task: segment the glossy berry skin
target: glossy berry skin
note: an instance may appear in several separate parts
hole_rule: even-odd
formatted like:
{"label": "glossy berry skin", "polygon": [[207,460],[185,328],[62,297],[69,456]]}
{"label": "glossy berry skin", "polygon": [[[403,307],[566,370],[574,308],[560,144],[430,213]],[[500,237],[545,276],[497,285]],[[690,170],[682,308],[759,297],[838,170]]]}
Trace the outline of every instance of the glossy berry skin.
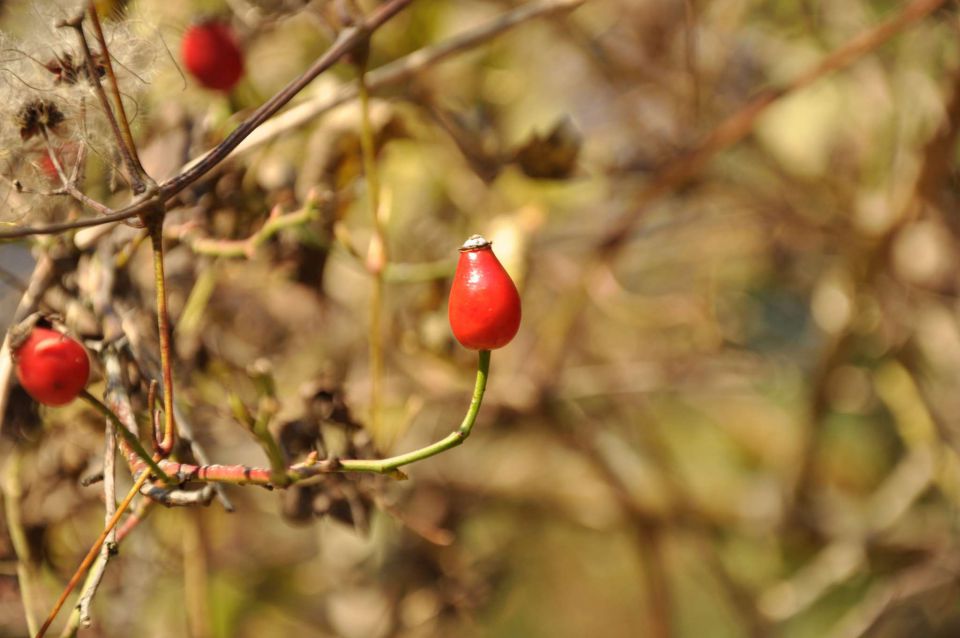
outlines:
{"label": "glossy berry skin", "polygon": [[514,283],[493,252],[490,243],[479,235],[474,235],[462,246],[449,298],[448,314],[451,327],[455,337],[465,347],[476,350],[491,350],[503,347],[511,341],[518,331],[521,319],[521,305],[520,298]]}
{"label": "glossy berry skin", "polygon": [[244,63],[243,54],[232,30],[227,24],[216,21],[208,21],[191,26],[185,33],[181,43],[181,58],[186,69],[203,86],[210,89],[228,92],[237,84],[244,72]]}
{"label": "glossy berry skin", "polygon": [[78,342],[63,334],[46,328],[35,327],[14,353],[17,377],[21,385],[30,396],[40,403],[50,406],[64,405],[72,401],[86,386],[89,378],[90,366],[86,351]]}

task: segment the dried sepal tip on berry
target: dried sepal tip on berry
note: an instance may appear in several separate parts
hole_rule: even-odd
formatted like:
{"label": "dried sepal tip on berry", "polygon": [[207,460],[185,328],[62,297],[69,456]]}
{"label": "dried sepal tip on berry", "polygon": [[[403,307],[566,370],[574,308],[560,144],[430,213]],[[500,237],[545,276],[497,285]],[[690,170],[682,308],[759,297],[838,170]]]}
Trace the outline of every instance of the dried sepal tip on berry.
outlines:
{"label": "dried sepal tip on berry", "polygon": [[463,244],[450,293],[448,312],[450,324],[455,337],[465,347],[477,350],[493,350],[507,345],[517,333],[521,319],[521,304],[519,294],[514,283],[493,252],[491,243],[480,235],[473,235]]}

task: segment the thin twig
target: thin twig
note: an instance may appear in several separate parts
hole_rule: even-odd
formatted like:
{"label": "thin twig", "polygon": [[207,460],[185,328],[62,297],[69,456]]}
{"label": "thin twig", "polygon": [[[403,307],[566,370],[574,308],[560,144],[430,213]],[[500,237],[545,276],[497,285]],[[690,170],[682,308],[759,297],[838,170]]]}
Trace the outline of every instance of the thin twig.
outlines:
{"label": "thin twig", "polygon": [[139,524],[143,522],[150,513],[155,507],[158,501],[147,498],[140,501],[136,507],[118,528],[117,533],[117,544],[121,543]]}
{"label": "thin twig", "polygon": [[758,118],[780,99],[812,84],[823,77],[847,67],[941,6],[945,0],[914,0],[899,12],[876,26],[861,33],[825,57],[818,63],[784,86],[765,90],[720,124],[695,148],[689,152],[676,157],[664,164],[634,198],[629,209],[598,243],[596,251],[610,260],[629,240],[634,230],[652,203],[675,191],[696,176],[715,155],[740,141],[751,132]]}
{"label": "thin twig", "polygon": [[469,437],[481,406],[485,390],[490,362],[490,351],[482,350],[478,352],[478,367],[474,390],[469,408],[459,428],[440,441],[411,452],[385,459],[373,460],[340,460],[339,465],[341,471],[356,472],[370,472],[386,474],[393,473],[401,467],[430,457],[461,444]]}
{"label": "thin twig", "polygon": [[98,226],[126,220],[139,216],[155,205],[153,198],[144,198],[132,204],[109,214],[98,217],[94,217],[33,227],[20,227],[9,230],[0,230],[0,241],[20,239],[34,236],[58,234],[66,231]]}
{"label": "thin twig", "polygon": [[163,230],[164,212],[160,210],[146,221],[151,242],[153,259],[158,331],[161,365],[161,373],[163,392],[164,422],[163,437],[158,448],[159,453],[165,457],[171,453],[175,444],[177,435],[175,417],[173,409],[174,397],[172,362],[172,346],[170,340],[171,331],[167,306],[166,283],[164,270]]}
{"label": "thin twig", "polygon": [[[131,150],[128,146],[120,130],[116,117],[101,83],[99,74],[83,28],[83,20],[84,14],[80,13],[76,18],[61,22],[58,26],[71,28],[75,30],[84,56],[88,79],[97,97],[108,123],[121,158],[128,173],[132,189],[136,196],[146,191],[145,176],[138,167],[133,158]],[[109,56],[109,51],[103,51],[104,56]]]}
{"label": "thin twig", "polygon": [[[90,570],[81,590],[78,602],[61,633],[61,638],[75,635],[79,626],[89,626],[91,619],[90,611],[92,603],[106,570],[109,559],[115,550],[117,529],[113,528],[109,533],[96,562]],[[116,445],[117,427],[113,419],[105,418],[105,428],[103,484],[105,505],[105,517],[104,524],[107,525],[116,511]]]}
{"label": "thin twig", "polygon": [[14,447],[8,459],[2,486],[6,525],[17,562],[16,570],[22,604],[29,632],[32,636],[37,630],[37,621],[34,608],[32,560],[20,513],[22,491],[20,482],[21,452]]}
{"label": "thin twig", "polygon": [[125,220],[156,210],[158,203],[168,202],[175,195],[187,188],[217,166],[248,136],[284,106],[300,91],[319,75],[330,68],[342,57],[407,6],[413,0],[391,0],[369,15],[362,24],[342,31],[336,41],[311,67],[261,106],[224,139],[221,143],[178,175],[162,183],[156,191],[148,190],[131,204],[111,214],[96,218],[79,220],[34,227],[24,227],[0,231],[0,241],[39,235],[54,234],[69,230],[106,224]]}
{"label": "thin twig", "polygon": [[107,537],[119,521],[121,517],[141,488],[149,478],[149,473],[144,472],[136,481],[122,502],[118,505],[117,510],[88,552],[63,591],[54,606],[35,638],[43,638],[68,597],[95,559]]}
{"label": "thin twig", "polygon": [[361,151],[366,183],[368,209],[373,230],[367,252],[366,269],[373,279],[370,300],[369,352],[370,370],[370,419],[371,431],[376,440],[381,436],[381,414],[383,363],[383,323],[382,319],[384,299],[384,267],[388,260],[388,251],[383,216],[380,206],[380,195],[373,127],[370,118],[370,94],[367,82],[367,69],[368,57],[365,52],[357,66],[358,72],[357,83],[360,101],[360,131]]}
{"label": "thin twig", "polygon": [[102,215],[107,215],[113,213],[112,209],[92,198],[88,196],[79,189],[73,179],[67,176],[65,171],[49,138],[49,135],[45,127],[41,127],[41,133],[45,143],[47,154],[61,182],[62,188],[65,193],[83,205],[87,206]]}
{"label": "thin twig", "polygon": [[129,431],[120,421],[118,417],[102,402],[84,389],[78,397],[93,407],[117,426],[116,430],[140,460],[144,464],[160,479],[172,485],[176,485],[175,479],[167,475],[144,448],[133,432]]}
{"label": "thin twig", "polygon": [[[180,414],[178,406],[174,403],[174,409],[176,420],[182,440],[186,441],[194,458],[202,464],[211,464],[209,456],[194,434],[190,421]],[[218,499],[226,512],[231,513],[235,511],[235,507],[229,498],[223,485],[215,483],[203,486],[200,490],[186,493],[195,495],[197,504],[208,504],[214,496]]]}
{"label": "thin twig", "polygon": [[237,465],[196,465],[161,459],[157,464],[169,476],[175,477],[179,483],[208,482],[244,485],[258,485],[270,488],[287,486],[308,481],[329,473],[340,472],[353,472],[374,473],[403,478],[399,468],[423,460],[460,445],[469,437],[480,410],[488,376],[490,360],[490,351],[479,351],[478,356],[478,370],[471,402],[459,427],[441,440],[407,453],[383,459],[342,459],[333,458],[322,460],[311,459],[285,468],[285,476],[281,483],[275,482],[275,469]]}
{"label": "thin twig", "polygon": [[[128,432],[135,434],[138,430],[130,399],[124,386],[122,367],[118,354],[114,348],[108,348],[103,351],[102,356],[107,387],[104,396],[106,402],[110,410]],[[221,485],[205,485],[200,490],[188,490],[159,485],[147,485],[140,491],[144,496],[168,506],[205,505],[216,495],[229,513],[235,510],[224,492]],[[196,441],[188,421],[178,410],[174,403],[176,421],[184,438],[189,440],[191,450],[195,458],[204,465],[209,465],[210,461],[204,450]],[[126,443],[125,439],[121,439],[121,447],[132,475],[137,476],[146,466]]]}
{"label": "thin twig", "polygon": [[859,34],[826,56],[819,62],[784,86],[763,91],[732,115],[723,121],[692,150],[671,159],[661,166],[632,198],[630,207],[595,244],[592,258],[587,260],[573,285],[571,293],[557,314],[556,329],[540,344],[544,354],[538,358],[544,362],[540,374],[546,381],[540,386],[547,389],[550,384],[547,380],[560,367],[569,350],[567,346],[583,315],[588,289],[604,269],[604,264],[612,261],[629,243],[635,230],[653,203],[674,192],[695,177],[717,154],[744,139],[752,130],[758,118],[779,100],[836,71],[843,69],[883,44],[941,6],[945,0],[913,0],[900,11],[878,25]]}
{"label": "thin twig", "polygon": [[128,149],[136,171],[142,175],[147,175],[139,159],[137,146],[132,134],[112,62],[112,56],[109,51],[98,14],[93,0],[89,0],[87,4],[87,13],[94,28],[94,33],[103,56],[106,75],[109,81],[109,86],[125,143]]}
{"label": "thin twig", "polygon": [[[527,3],[440,43],[421,49],[369,72],[366,78],[366,86],[370,92],[405,82],[427,69],[455,55],[485,44],[516,27],[535,19],[573,11],[587,0],[547,0]],[[318,116],[358,97],[358,87],[355,83],[340,87],[333,95],[319,95],[292,108],[264,125],[247,137],[234,151],[234,155],[246,152],[310,122],[315,121]]]}
{"label": "thin twig", "polygon": [[195,163],[181,173],[160,186],[161,197],[167,198],[183,190],[216,166],[229,155],[232,150],[318,76],[331,67],[341,58],[367,39],[376,30],[410,4],[413,0],[391,0],[381,5],[360,24],[343,30],[329,49],[305,72],[295,79],[260,107],[249,117],[245,120],[218,145]]}
{"label": "thin twig", "polygon": [[245,239],[231,240],[192,236],[190,229],[180,231],[168,229],[167,233],[188,245],[195,254],[223,258],[253,258],[258,248],[262,246],[281,231],[306,225],[318,218],[320,199],[315,193],[311,193],[303,207],[297,211],[282,215],[282,209],[278,204],[270,213],[265,223],[255,232]]}

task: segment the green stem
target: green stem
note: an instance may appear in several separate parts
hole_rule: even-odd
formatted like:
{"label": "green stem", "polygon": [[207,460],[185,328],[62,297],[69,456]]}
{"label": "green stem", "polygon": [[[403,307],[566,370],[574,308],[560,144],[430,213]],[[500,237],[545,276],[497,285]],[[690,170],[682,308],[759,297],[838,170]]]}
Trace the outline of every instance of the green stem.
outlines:
{"label": "green stem", "polygon": [[166,474],[143,446],[137,437],[129,431],[114,413],[102,402],[86,390],[83,390],[79,397],[96,409],[113,423],[117,431],[125,441],[158,478],[170,485],[177,485],[176,479]]}
{"label": "green stem", "polygon": [[385,459],[373,460],[340,460],[340,470],[346,472],[369,472],[385,474],[392,473],[402,466],[428,458],[461,444],[469,437],[480,409],[486,386],[490,361],[490,350],[485,350],[479,351],[477,376],[470,405],[466,414],[458,429],[439,441],[414,451]]}
{"label": "green stem", "polygon": [[158,325],[163,391],[164,417],[165,421],[163,438],[160,447],[160,453],[165,456],[169,455],[174,446],[176,433],[173,404],[174,396],[172,372],[169,315],[166,300],[163,246],[163,210],[158,210],[146,220],[152,245]]}
{"label": "green stem", "polygon": [[280,487],[284,487],[290,484],[290,480],[287,474],[286,462],[278,443],[270,431],[269,426],[270,419],[277,413],[276,400],[265,396],[261,401],[257,417],[253,425],[253,431],[268,458],[271,469],[271,482]]}
{"label": "green stem", "polygon": [[261,228],[246,239],[240,240],[221,240],[203,237],[188,241],[189,246],[195,254],[226,258],[251,258],[255,253],[257,249],[283,230],[303,226],[317,219],[319,214],[318,196],[311,194],[301,210],[286,214],[280,214],[279,209],[275,209]]}

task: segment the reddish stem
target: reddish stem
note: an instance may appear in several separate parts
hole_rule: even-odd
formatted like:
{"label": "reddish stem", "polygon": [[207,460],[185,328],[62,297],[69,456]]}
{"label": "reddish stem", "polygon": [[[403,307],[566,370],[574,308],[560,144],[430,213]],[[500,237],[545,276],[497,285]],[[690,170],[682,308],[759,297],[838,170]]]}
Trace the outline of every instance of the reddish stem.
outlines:
{"label": "reddish stem", "polygon": [[158,452],[165,457],[171,453],[176,441],[176,428],[173,409],[174,395],[172,369],[172,350],[170,340],[170,328],[165,286],[163,243],[163,225],[164,213],[161,207],[146,220],[153,249],[159,344],[160,344],[161,370],[163,386],[164,428],[163,438],[158,446]]}

